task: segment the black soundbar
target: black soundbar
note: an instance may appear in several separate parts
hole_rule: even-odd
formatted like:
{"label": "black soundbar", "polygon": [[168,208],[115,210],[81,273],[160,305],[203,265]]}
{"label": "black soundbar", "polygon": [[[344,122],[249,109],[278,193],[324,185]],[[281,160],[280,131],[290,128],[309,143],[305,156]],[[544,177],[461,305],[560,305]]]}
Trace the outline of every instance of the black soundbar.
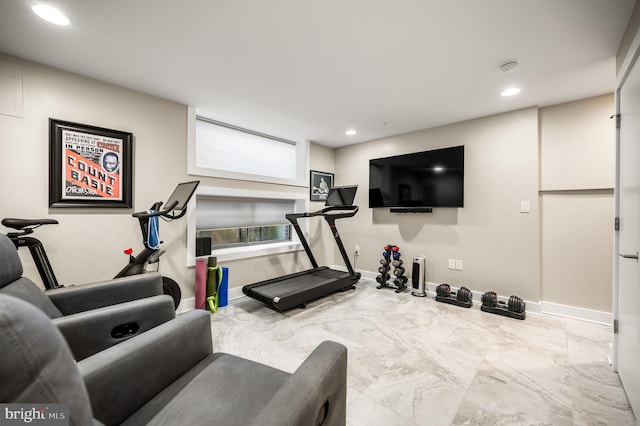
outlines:
{"label": "black soundbar", "polygon": [[433,209],[429,207],[405,207],[407,208],[401,207],[403,208],[390,208],[390,212],[393,213],[432,213]]}

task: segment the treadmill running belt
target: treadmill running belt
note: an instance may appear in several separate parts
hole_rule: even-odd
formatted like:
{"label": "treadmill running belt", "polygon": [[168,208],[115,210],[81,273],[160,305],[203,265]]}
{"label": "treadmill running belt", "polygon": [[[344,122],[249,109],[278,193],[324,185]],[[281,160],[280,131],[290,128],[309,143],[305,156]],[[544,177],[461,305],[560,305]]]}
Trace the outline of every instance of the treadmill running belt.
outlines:
{"label": "treadmill running belt", "polygon": [[274,309],[282,312],[295,307],[304,307],[309,302],[339,291],[344,291],[353,288],[353,279],[348,272],[334,270],[327,267],[320,268],[303,271],[249,285],[243,287],[243,292],[247,295],[266,304]]}
{"label": "treadmill running belt", "polygon": [[297,275],[294,277],[276,282],[267,285],[254,288],[253,291],[261,294],[271,299],[276,297],[283,298],[299,293],[303,289],[311,292],[314,288],[321,287],[341,277],[348,277],[349,273],[327,269],[323,269],[303,275]]}

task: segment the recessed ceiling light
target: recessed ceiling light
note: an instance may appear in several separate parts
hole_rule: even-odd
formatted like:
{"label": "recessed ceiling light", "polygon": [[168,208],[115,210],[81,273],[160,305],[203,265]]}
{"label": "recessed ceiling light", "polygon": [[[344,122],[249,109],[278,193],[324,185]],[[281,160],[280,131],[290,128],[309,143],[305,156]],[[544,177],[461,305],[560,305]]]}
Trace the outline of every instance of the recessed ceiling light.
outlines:
{"label": "recessed ceiling light", "polygon": [[66,26],[70,24],[70,20],[59,10],[53,7],[42,4],[32,6],[33,12],[43,19],[51,23],[62,26]]}
{"label": "recessed ceiling light", "polygon": [[515,95],[521,92],[521,90],[520,88],[512,87],[514,88],[509,88],[501,92],[501,97],[502,96],[506,97]]}
{"label": "recessed ceiling light", "polygon": [[352,129],[345,131],[345,134],[350,136],[358,134],[357,133],[357,131]]}

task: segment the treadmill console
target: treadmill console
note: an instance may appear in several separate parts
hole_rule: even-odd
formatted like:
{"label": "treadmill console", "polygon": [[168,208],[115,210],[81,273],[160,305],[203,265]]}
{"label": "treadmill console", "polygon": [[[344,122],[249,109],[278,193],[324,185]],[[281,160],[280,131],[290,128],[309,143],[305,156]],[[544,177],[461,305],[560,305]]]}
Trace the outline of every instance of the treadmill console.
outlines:
{"label": "treadmill console", "polygon": [[330,188],[327,197],[325,205],[328,206],[352,206],[355,196],[357,189],[357,184],[352,186],[346,186],[334,187]]}

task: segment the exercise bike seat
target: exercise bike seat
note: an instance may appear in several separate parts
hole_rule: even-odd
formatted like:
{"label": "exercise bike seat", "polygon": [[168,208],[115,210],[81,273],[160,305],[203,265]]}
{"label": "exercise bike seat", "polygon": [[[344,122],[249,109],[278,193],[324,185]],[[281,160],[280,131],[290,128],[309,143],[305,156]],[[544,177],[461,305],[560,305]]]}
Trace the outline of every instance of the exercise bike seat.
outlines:
{"label": "exercise bike seat", "polygon": [[18,230],[22,230],[26,228],[37,226],[52,224],[58,224],[59,222],[53,219],[30,219],[10,218],[6,218],[1,221],[3,226],[14,229]]}

